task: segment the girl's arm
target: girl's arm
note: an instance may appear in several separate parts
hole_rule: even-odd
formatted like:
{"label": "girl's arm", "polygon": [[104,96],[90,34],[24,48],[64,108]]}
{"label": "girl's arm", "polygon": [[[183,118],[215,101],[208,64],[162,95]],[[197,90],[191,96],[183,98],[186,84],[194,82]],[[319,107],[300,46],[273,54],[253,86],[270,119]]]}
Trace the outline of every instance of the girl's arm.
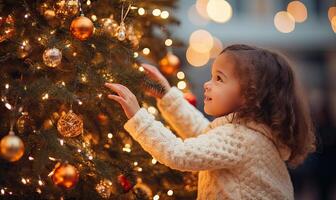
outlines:
{"label": "girl's arm", "polygon": [[195,137],[201,134],[204,129],[206,128],[209,123],[209,121],[205,118],[203,114],[188,102],[184,98],[182,92],[175,87],[173,87],[160,99],[158,99],[157,104],[160,111],[162,115],[171,126],[175,129],[179,136],[183,138]]}
{"label": "girl's arm", "polygon": [[123,126],[139,144],[156,159],[161,163],[171,168],[183,171],[194,171],[211,170],[223,168],[230,168],[239,166],[244,160],[246,152],[246,146],[244,143],[244,135],[236,131],[234,124],[227,124],[211,130],[206,134],[202,134],[197,137],[183,140],[175,136],[169,129],[165,128],[161,122],[155,120],[153,116],[147,112],[143,107]]}

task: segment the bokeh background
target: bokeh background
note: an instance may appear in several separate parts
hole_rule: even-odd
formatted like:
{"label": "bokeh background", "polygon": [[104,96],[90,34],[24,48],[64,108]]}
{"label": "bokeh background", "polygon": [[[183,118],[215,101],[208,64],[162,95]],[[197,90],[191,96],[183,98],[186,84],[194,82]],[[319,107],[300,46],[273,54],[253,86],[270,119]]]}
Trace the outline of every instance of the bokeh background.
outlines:
{"label": "bokeh background", "polygon": [[[188,83],[182,80],[176,85],[181,89],[189,87],[198,98],[197,107],[203,112],[203,83],[209,79],[211,67],[214,59],[222,49],[231,44],[242,43],[264,47],[284,54],[293,64],[299,78],[303,84],[311,109],[319,142],[317,152],[311,155],[304,164],[291,172],[292,179],[295,190],[295,198],[307,200],[312,199],[336,199],[336,59],[336,1],[330,0],[305,0],[299,1],[278,0],[181,0],[175,14],[181,22],[180,26],[172,28],[173,37],[181,38],[185,44],[184,48],[174,49],[174,53],[182,60],[182,72],[177,74],[182,78],[186,76]],[[170,45],[173,41],[168,38],[165,45]]]}

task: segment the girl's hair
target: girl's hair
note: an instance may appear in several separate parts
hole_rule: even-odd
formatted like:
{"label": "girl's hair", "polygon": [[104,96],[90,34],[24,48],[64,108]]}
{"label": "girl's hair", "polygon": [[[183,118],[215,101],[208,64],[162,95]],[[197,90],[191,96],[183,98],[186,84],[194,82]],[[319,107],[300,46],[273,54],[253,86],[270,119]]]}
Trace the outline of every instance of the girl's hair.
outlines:
{"label": "girl's hair", "polygon": [[224,49],[222,53],[229,53],[234,56],[237,64],[236,69],[236,73],[240,81],[243,96],[245,99],[245,104],[237,111],[236,116],[238,119],[251,120],[268,125],[272,130],[272,132],[281,143],[287,145],[291,150],[291,154],[288,163],[292,168],[303,162],[309,153],[314,152],[316,147],[315,142],[314,126],[313,126],[307,102],[303,96],[301,87],[298,84],[292,68],[288,62],[283,56],[265,49],[250,46],[241,44],[235,44]]}

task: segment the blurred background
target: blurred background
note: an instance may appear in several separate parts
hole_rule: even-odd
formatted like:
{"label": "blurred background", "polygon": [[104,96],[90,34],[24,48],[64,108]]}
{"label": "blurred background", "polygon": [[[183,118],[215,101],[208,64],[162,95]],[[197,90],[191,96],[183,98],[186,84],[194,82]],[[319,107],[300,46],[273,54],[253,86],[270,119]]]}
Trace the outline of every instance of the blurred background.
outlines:
{"label": "blurred background", "polygon": [[[184,48],[174,49],[174,54],[178,56],[182,63],[182,71],[176,74],[181,81],[176,84],[181,89],[190,88],[197,98],[197,108],[203,112],[203,83],[209,79],[211,67],[214,59],[222,49],[231,44],[242,43],[264,47],[282,53],[292,62],[299,77],[304,86],[307,97],[309,101],[314,122],[316,126],[319,144],[317,152],[310,156],[303,165],[291,171],[292,180],[294,185],[296,199],[336,199],[336,80],[336,1],[330,0],[305,0],[299,1],[279,0],[180,0],[176,15],[182,24],[172,29],[173,37],[182,38],[185,44]],[[170,46],[173,41],[169,37],[166,41],[166,45]],[[152,15],[160,15],[160,10],[155,11]],[[182,80],[185,76],[189,83]]]}

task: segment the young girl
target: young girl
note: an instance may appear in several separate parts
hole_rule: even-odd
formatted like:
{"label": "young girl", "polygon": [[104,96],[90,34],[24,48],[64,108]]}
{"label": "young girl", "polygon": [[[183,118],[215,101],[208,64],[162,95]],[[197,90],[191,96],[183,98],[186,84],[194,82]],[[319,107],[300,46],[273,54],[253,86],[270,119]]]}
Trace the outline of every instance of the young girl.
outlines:
{"label": "young girl", "polygon": [[155,120],[153,116],[147,112],[145,108],[140,108],[135,96],[124,85],[106,83],[106,86],[118,94],[107,97],[120,103],[125,113],[129,119],[124,127],[142,147],[161,163],[174,169],[184,171],[199,171],[198,192],[197,199],[202,200],[243,199],[294,199],[293,188],[286,165],[297,166],[306,158],[307,154],[315,150],[315,138],[306,103],[300,94],[292,68],[282,56],[264,49],[243,45],[233,45],[226,48],[215,60],[212,67],[212,78],[204,84],[204,111],[209,115],[216,117],[211,123],[202,114],[185,100],[182,93],[175,87],[171,88],[166,80],[154,66],[143,65],[149,75],[158,81],[167,89],[163,95],[150,91],[152,95],[158,99],[158,107],[164,117],[182,138],[177,137],[160,122]]}

